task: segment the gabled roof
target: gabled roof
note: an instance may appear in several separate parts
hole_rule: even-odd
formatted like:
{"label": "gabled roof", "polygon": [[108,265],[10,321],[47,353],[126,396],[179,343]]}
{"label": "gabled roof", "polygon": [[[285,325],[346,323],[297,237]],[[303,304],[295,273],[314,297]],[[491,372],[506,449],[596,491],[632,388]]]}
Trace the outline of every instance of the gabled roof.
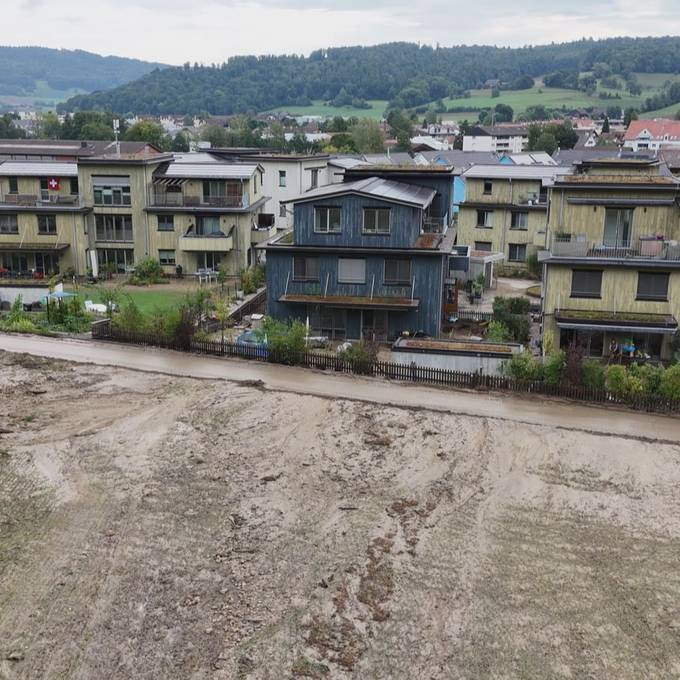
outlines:
{"label": "gabled roof", "polygon": [[641,138],[646,139],[672,141],[680,141],[680,120],[662,119],[639,119],[641,120],[632,120],[624,137],[624,141],[633,141]]}
{"label": "gabled roof", "polygon": [[431,188],[375,177],[368,178],[346,183],[329,185],[312,190],[296,198],[280,202],[285,203],[291,203],[306,202],[322,198],[352,194],[357,194],[377,198],[391,202],[413,205],[424,209],[431,203],[437,193]]}
{"label": "gabled roof", "polygon": [[0,176],[48,177],[78,177],[77,163],[73,162],[43,161],[9,161],[0,162]]}

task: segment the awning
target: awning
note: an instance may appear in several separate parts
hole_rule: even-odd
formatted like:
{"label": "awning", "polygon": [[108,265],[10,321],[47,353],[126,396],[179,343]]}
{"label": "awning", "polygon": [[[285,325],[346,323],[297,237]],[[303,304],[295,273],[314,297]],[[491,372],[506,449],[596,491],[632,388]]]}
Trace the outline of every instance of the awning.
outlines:
{"label": "awning", "polygon": [[0,252],[11,252],[15,251],[24,253],[27,252],[42,252],[46,253],[50,252],[67,250],[70,246],[66,243],[51,244],[45,243],[32,243],[20,242],[10,243],[2,242],[0,245]]}
{"label": "awning", "polygon": [[172,178],[161,177],[157,178],[153,178],[153,186],[163,186],[167,187],[174,186],[181,186],[185,184],[188,180],[184,178]]}
{"label": "awning", "polygon": [[417,309],[419,305],[419,299],[391,297],[375,297],[331,296],[295,294],[281,296],[277,301],[285,303],[314,304],[339,307],[361,309],[398,309],[402,310]]}
{"label": "awning", "polygon": [[668,327],[649,327],[634,325],[601,325],[590,323],[563,322],[557,321],[558,328],[565,329],[610,332],[656,334],[667,334],[672,335],[677,332],[677,326],[672,328]]}
{"label": "awning", "polygon": [[674,316],[661,314],[644,314],[612,312],[602,312],[590,314],[576,310],[557,311],[555,315],[556,322],[559,328],[574,330],[603,331],[630,333],[665,334],[674,334],[678,329],[678,324]]}

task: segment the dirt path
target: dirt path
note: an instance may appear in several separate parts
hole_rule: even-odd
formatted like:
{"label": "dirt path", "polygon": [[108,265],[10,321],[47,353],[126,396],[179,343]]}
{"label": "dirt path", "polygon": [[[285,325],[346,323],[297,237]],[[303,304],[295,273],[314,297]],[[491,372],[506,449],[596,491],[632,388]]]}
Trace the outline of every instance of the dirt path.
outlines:
{"label": "dirt path", "polygon": [[4,679],[279,680],[286,678],[349,679],[595,678],[609,680],[680,677],[680,446],[503,420],[274,391],[222,380],[200,380],[0,352],[0,677]]}
{"label": "dirt path", "polygon": [[680,441],[680,419],[605,409],[598,407],[525,399],[499,394],[483,394],[425,387],[381,380],[335,375],[330,373],[229,359],[212,358],[161,350],[104,343],[4,334],[0,333],[0,350],[30,353],[34,355],[181,376],[249,382],[258,381],[267,389],[332,398],[343,398],[411,408],[423,408],[456,414],[506,419],[521,423],[546,425],[573,430],[620,435],[633,438],[672,442]]}

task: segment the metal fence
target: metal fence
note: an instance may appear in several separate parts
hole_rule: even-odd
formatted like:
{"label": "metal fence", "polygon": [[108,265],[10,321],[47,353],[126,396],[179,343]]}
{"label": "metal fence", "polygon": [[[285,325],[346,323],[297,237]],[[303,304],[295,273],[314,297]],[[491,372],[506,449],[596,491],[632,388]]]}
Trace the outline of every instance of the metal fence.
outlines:
{"label": "metal fence", "polygon": [[187,343],[149,333],[123,331],[112,326],[107,319],[92,324],[92,338],[97,339],[223,357],[231,357],[367,376],[381,377],[385,379],[449,387],[482,390],[496,390],[549,396],[583,402],[625,406],[634,410],[659,413],[680,413],[680,401],[656,395],[636,395],[626,398],[604,390],[568,385],[550,385],[541,381],[522,381],[506,376],[485,375],[477,372],[467,372],[400,364],[391,362],[351,360],[338,355],[309,350],[293,355],[287,354],[277,355],[265,347],[216,341],[191,339]]}

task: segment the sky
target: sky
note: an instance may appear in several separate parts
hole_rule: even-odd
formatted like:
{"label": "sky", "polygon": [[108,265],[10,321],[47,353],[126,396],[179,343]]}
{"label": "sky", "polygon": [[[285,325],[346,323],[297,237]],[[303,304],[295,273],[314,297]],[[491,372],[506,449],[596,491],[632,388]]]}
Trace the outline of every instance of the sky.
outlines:
{"label": "sky", "polygon": [[1,45],[37,45],[56,48],[79,49],[172,64],[188,62],[219,63],[236,54],[305,54],[322,47],[349,45],[368,45],[394,41],[420,42],[432,45],[483,44],[514,46],[560,42],[586,37],[666,35],[680,30],[680,0],[483,0],[479,2],[452,0],[229,0],[2,0]]}

